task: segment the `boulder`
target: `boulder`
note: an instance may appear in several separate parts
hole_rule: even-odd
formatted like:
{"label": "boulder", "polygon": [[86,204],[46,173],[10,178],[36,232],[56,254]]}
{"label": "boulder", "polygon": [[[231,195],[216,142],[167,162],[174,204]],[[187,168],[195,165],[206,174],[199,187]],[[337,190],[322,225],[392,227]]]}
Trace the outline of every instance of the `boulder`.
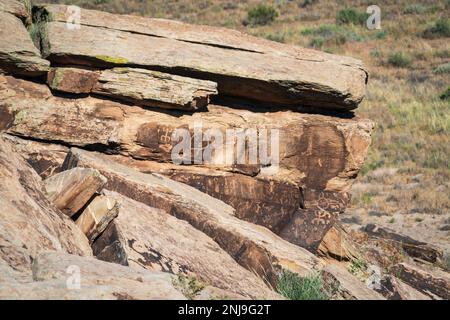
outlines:
{"label": "boulder", "polygon": [[70,169],[76,167],[92,168],[97,170],[108,179],[106,189],[117,192],[134,200],[165,211],[179,219],[187,221],[194,227],[203,232],[217,242],[221,248],[229,254],[240,264],[275,285],[282,269],[286,269],[304,276],[321,267],[321,263],[312,253],[285,241],[263,227],[246,222],[237,218],[232,207],[189,186],[175,181],[156,173],[145,174],[109,160],[107,156],[97,153],[84,151],[79,149],[72,149],[65,162],[64,169]]}
{"label": "boulder", "polygon": [[25,26],[21,20],[27,17],[26,11],[23,6],[16,1],[9,0],[4,3],[0,4],[0,72],[13,74],[21,76],[32,77],[44,75],[48,71],[50,63],[42,58],[39,51],[34,45],[29,33]]}
{"label": "boulder", "polygon": [[0,12],[4,12],[12,14],[20,19],[25,22],[29,22],[31,19],[31,8],[26,6],[26,1],[24,0],[23,1],[17,0],[2,0],[0,3]]}
{"label": "boulder", "polygon": [[434,299],[437,298],[450,299],[450,277],[448,273],[436,269],[430,270],[406,263],[399,263],[392,268],[391,273],[411,286]]}
{"label": "boulder", "polygon": [[398,233],[393,230],[372,224],[367,224],[363,229],[369,236],[390,241],[391,241],[395,244],[400,246],[409,256],[433,263],[435,263],[441,260],[443,256],[443,251],[429,244],[412,239],[412,238]]}
{"label": "boulder", "polygon": [[90,71],[81,69],[69,68],[53,68],[49,74],[48,81],[51,88],[55,90],[71,93],[90,93],[124,101],[130,103],[147,107],[169,109],[176,109],[188,111],[194,111],[206,107],[209,103],[212,96],[217,94],[217,84],[213,82],[178,76],[160,72],[134,68],[116,68],[100,71]]}
{"label": "boulder", "polygon": [[[208,105],[208,112],[181,115],[170,112],[158,112],[89,97],[75,100],[53,97],[48,87],[4,76],[0,81],[0,89],[6,92],[0,110],[8,120],[3,126],[11,134],[43,141],[59,142],[69,145],[121,154],[137,160],[146,160],[144,164],[136,165],[144,169],[160,165],[172,173],[171,178],[190,184],[204,192],[220,199],[235,207],[240,218],[265,226],[293,243],[309,248],[316,249],[325,234],[345,208],[349,199],[348,192],[357,173],[364,162],[370,142],[370,136],[373,125],[372,121],[356,118],[350,119],[285,111],[258,113],[217,105]],[[172,152],[178,143],[171,136],[178,129],[186,129],[194,135],[197,122],[203,124],[204,131],[208,129],[217,129],[222,132],[235,128],[262,130],[267,128],[267,135],[279,129],[279,164],[277,168],[247,161],[241,164],[229,165],[217,157],[217,164],[207,163],[200,165],[172,165]]]}
{"label": "boulder", "polygon": [[[210,45],[141,33],[125,28],[117,28],[105,25],[97,27],[99,18],[90,15],[90,20],[81,19],[81,28],[68,28],[64,13],[55,15],[57,19],[47,24],[47,36],[49,50],[46,58],[56,64],[93,66],[98,67],[134,66],[217,82],[219,94],[263,102],[271,106],[306,106],[323,109],[349,110],[355,109],[364,97],[367,78],[367,72],[359,66],[345,64],[345,58],[331,57],[321,54],[314,55],[312,51],[307,51],[308,58],[293,58],[289,52],[296,51],[286,47],[287,54],[263,53],[232,48],[226,45]],[[272,50],[283,51],[283,46],[271,44]],[[124,23],[134,25],[134,16]],[[109,22],[124,18],[114,16]],[[100,24],[106,24],[105,20]]]}
{"label": "boulder", "polygon": [[99,235],[103,233],[113,219],[114,219],[118,216],[121,203],[115,200],[114,198],[103,195],[96,196],[87,206],[77,219],[76,222],[77,226],[82,230],[89,240],[91,244],[96,240]]}
{"label": "boulder", "polygon": [[100,192],[106,183],[106,178],[101,175],[98,171],[92,169],[82,168],[76,168],[59,173],[51,177],[47,178],[44,182],[46,194],[48,197],[55,205],[59,209],[65,214],[70,217],[72,217],[80,211],[83,207],[87,205],[89,201],[95,194]]}
{"label": "boulder", "polygon": [[173,286],[174,276],[162,272],[143,270],[138,270],[89,258],[54,252],[44,252],[33,261],[33,282],[23,283],[5,283],[0,286],[0,299],[47,300],[177,300],[186,299],[180,291]]}
{"label": "boulder", "polygon": [[108,226],[106,230],[93,244],[94,255],[101,260],[118,263],[123,265],[167,272],[194,278],[201,282],[229,292],[253,299],[275,299],[279,297],[276,293],[270,290],[262,280],[238,264],[210,238],[187,223],[172,216],[165,211],[147,206],[114,192],[105,191],[104,192],[107,197],[121,204],[119,210],[118,217]]}
{"label": "boulder", "polygon": [[31,263],[41,252],[51,250],[64,252],[84,256],[92,256],[92,251],[85,236],[71,220],[50,203],[43,193],[43,185],[41,179],[33,169],[18,155],[4,138],[0,136],[0,178],[2,182],[0,189],[0,240],[0,267],[2,271],[0,281],[19,280],[31,276]]}

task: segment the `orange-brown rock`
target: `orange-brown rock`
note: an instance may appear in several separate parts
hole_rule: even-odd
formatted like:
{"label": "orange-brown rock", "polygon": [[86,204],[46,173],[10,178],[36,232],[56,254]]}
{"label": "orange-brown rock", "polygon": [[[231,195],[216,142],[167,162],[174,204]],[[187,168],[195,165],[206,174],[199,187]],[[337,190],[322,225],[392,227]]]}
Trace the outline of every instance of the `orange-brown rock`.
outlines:
{"label": "orange-brown rock", "polygon": [[[162,113],[89,97],[75,100],[53,97],[47,87],[9,77],[0,77],[0,89],[6,93],[0,106],[0,111],[11,119],[5,126],[9,133],[42,141],[61,142],[68,145],[117,153],[136,159],[171,164],[171,152],[177,142],[170,139],[174,130],[181,128],[193,130],[196,123],[201,122],[205,128],[216,128],[223,132],[231,128],[267,128],[269,132],[274,129],[280,130],[280,164],[278,172],[274,174],[261,165],[242,165],[228,166],[207,164],[202,166],[176,166],[169,170],[173,179],[188,183],[236,207],[238,215],[246,220],[264,225],[294,243],[315,249],[324,235],[344,209],[349,199],[347,192],[364,161],[370,141],[372,122],[359,118],[350,119],[321,115],[303,114],[290,111],[274,111],[266,113],[258,113],[210,104],[208,112],[182,115],[170,112]],[[205,176],[216,176],[217,185],[207,182]],[[191,169],[200,171],[197,175],[191,173]],[[242,186],[243,192],[235,186]]]}
{"label": "orange-brown rock", "polygon": [[85,257],[81,257],[58,252],[44,252],[35,258],[33,262],[33,278],[29,282],[23,283],[8,282],[0,284],[0,299],[39,300],[160,300],[186,300],[185,296],[173,284],[175,277],[167,273],[144,270],[138,270]]}
{"label": "orange-brown rock", "polygon": [[23,2],[10,0],[1,1],[0,6],[0,72],[13,74],[28,77],[32,77],[44,75],[48,71],[50,63],[46,60],[42,59],[39,51],[34,45],[29,33],[24,24],[29,18],[29,13]]}
{"label": "orange-brown rock", "polygon": [[235,261],[211,239],[185,221],[179,220],[163,210],[150,207],[114,192],[105,191],[105,195],[120,204],[118,216],[107,228],[105,232],[93,244],[94,255],[101,260],[118,263],[123,265],[167,272],[181,276],[192,277],[203,283],[252,299],[275,299],[279,298],[278,294],[270,290],[268,286],[255,275],[241,266]]}
{"label": "orange-brown rock", "polygon": [[233,208],[220,201],[205,194],[192,187],[175,181],[156,173],[145,174],[109,160],[107,156],[97,153],[84,151],[79,149],[72,149],[65,162],[64,169],[76,167],[94,168],[108,179],[106,189],[114,191],[152,207],[161,209],[182,220],[186,220],[197,229],[203,232],[217,242],[221,248],[229,254],[240,264],[246,268],[255,272],[274,285],[278,280],[278,274],[283,268],[304,276],[321,267],[321,262],[311,253],[280,238],[265,228],[238,219]]}
{"label": "orange-brown rock", "polygon": [[83,168],[75,168],[70,170],[62,172],[48,178],[44,182],[46,195],[55,205],[59,209],[68,216],[71,217],[78,213],[83,207],[87,205],[89,201],[95,194],[100,192],[106,183],[106,178],[102,176],[99,172],[93,169]]}
{"label": "orange-brown rock", "polygon": [[[234,42],[241,42],[242,47],[252,40],[232,32],[231,36],[227,35],[228,31],[220,29],[224,42],[209,44],[189,39],[185,32],[179,39],[172,36],[148,35],[149,31],[141,32],[146,24],[152,24],[151,20],[135,29],[136,22],[135,17],[112,16],[82,11],[81,28],[68,28],[67,23],[66,7],[49,7],[45,10],[53,11],[54,21],[48,23],[47,37],[49,50],[47,58],[54,63],[66,65],[71,64],[100,67],[111,66],[137,66],[217,82],[219,86],[219,94],[261,101],[269,105],[306,106],[325,109],[349,110],[356,108],[364,97],[367,78],[367,73],[359,61],[298,49],[268,42],[254,41],[261,50],[267,42],[267,48],[262,52],[237,48],[227,43],[229,39],[235,38]],[[202,34],[202,28],[195,33]],[[189,26],[192,31],[196,28]]]}
{"label": "orange-brown rock", "polygon": [[66,252],[78,255],[91,256],[92,252],[87,239],[73,222],[55,207],[51,203],[44,195],[42,180],[32,168],[18,155],[4,138],[0,136],[0,178],[2,182],[0,189],[0,246],[0,266],[3,271],[0,281],[9,281],[31,277],[31,263],[41,252],[50,250]]}

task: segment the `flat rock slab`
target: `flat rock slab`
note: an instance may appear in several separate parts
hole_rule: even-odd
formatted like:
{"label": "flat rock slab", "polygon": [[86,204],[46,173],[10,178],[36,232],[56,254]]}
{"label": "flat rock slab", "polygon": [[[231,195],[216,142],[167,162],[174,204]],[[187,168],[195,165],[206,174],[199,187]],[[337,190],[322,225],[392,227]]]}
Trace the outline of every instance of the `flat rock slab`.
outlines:
{"label": "flat rock slab", "polygon": [[436,269],[432,270],[429,270],[405,263],[396,264],[392,269],[392,274],[411,286],[432,298],[439,298],[449,300],[450,298],[450,277],[448,273]]}
{"label": "flat rock slab", "polygon": [[[138,270],[94,259],[59,253],[49,253],[40,254],[33,262],[33,282],[17,284],[9,283],[0,285],[0,299],[65,300],[180,300],[186,299],[182,293],[173,286],[173,276],[166,273],[144,270]],[[80,275],[80,282],[75,278]]]}
{"label": "flat rock slab", "polygon": [[48,81],[51,88],[55,90],[72,93],[91,93],[120,100],[138,105],[154,108],[172,109],[176,109],[188,111],[193,111],[204,108],[209,104],[211,96],[217,95],[217,84],[213,82],[185,77],[177,76],[165,73],[135,68],[116,68],[99,71],[91,71],[73,68],[54,68],[49,72]]}
{"label": "flat rock slab", "polygon": [[5,12],[0,6],[0,71],[6,73],[28,77],[32,77],[44,75],[48,70],[50,65],[49,61],[42,59],[39,50],[35,47],[26,27],[20,19],[20,18],[11,13]]}
{"label": "flat rock slab", "polygon": [[95,194],[100,192],[106,183],[106,178],[101,175],[97,170],[84,168],[75,168],[73,169],[59,173],[49,178],[44,181],[46,193],[48,197],[55,205],[59,209],[68,216],[71,217],[78,213],[89,201]]}
{"label": "flat rock slab", "polygon": [[[118,153],[140,160],[172,164],[172,150],[179,143],[171,138],[176,129],[185,129],[194,135],[195,123],[202,123],[204,132],[208,128],[218,129],[225,134],[227,129],[266,129],[269,134],[273,128],[280,131],[280,164],[278,172],[270,172],[270,168],[248,163],[231,165],[209,163],[202,166],[188,165],[174,167],[172,178],[192,185],[204,192],[216,197],[237,208],[236,212],[239,217],[267,227],[292,242],[307,247],[316,247],[330,227],[337,221],[338,216],[345,208],[349,200],[348,192],[357,173],[363,164],[370,144],[373,125],[371,121],[358,118],[350,119],[285,111],[261,113],[215,105],[208,105],[208,111],[181,115],[172,111],[158,112],[89,97],[75,100],[53,97],[47,86],[7,77],[0,77],[0,91],[4,93],[0,110],[3,116],[0,120],[0,126],[14,135],[91,149],[103,150],[110,153]],[[208,180],[206,176],[212,177],[208,169],[214,169],[218,178]],[[189,171],[199,167],[204,169],[194,175]],[[282,191],[274,197],[274,189]]]}
{"label": "flat rock slab", "polygon": [[76,222],[77,226],[82,230],[89,240],[91,244],[95,241],[98,236],[103,233],[108,226],[110,222],[118,216],[121,203],[113,198],[106,196],[103,194],[94,198],[89,204],[86,208],[77,219]]}
{"label": "flat rock slab", "polygon": [[441,260],[443,256],[442,250],[431,245],[414,239],[408,236],[400,234],[388,228],[384,228],[373,224],[369,224],[363,228],[364,232],[373,237],[387,240],[392,242],[400,246],[409,256],[433,263],[435,263]]}
{"label": "flat rock slab", "polygon": [[238,295],[253,299],[278,299],[279,295],[269,289],[263,281],[255,275],[238,264],[210,238],[190,225],[185,221],[179,220],[162,210],[150,207],[114,192],[104,191],[107,197],[114,200],[120,204],[118,216],[107,228],[105,232],[96,240],[93,246],[94,253],[99,259],[124,265],[162,271],[194,278],[198,281]]}
{"label": "flat rock slab", "polygon": [[144,174],[109,160],[105,155],[76,149],[72,149],[63,167],[68,169],[76,167],[94,168],[107,178],[108,182],[105,188],[119,193],[149,206],[161,209],[180,219],[187,221],[197,229],[203,232],[214,240],[241,265],[259,275],[273,284],[277,284],[279,272],[284,269],[303,275],[308,275],[320,266],[320,261],[308,251],[283,240],[265,228],[246,222],[235,217],[234,209],[224,203],[201,192],[194,188],[172,180],[158,174]]}
{"label": "flat rock slab", "polygon": [[84,25],[80,28],[68,28],[65,22],[55,21],[48,24],[48,40],[50,49],[47,59],[55,63],[66,65],[70,64],[101,67],[114,66],[135,66],[218,82],[219,95],[226,95],[259,101],[272,106],[308,106],[326,109],[343,110],[355,109],[364,97],[367,78],[367,73],[361,68],[335,61],[339,59],[324,59],[324,55],[319,55],[317,60],[296,59],[286,55],[263,54],[258,52],[231,49],[225,47],[208,45],[102,27]]}
{"label": "flat rock slab", "polygon": [[50,250],[66,252],[79,255],[92,256],[92,251],[85,236],[72,221],[49,202],[43,193],[43,185],[41,179],[37,174],[25,161],[21,156],[14,152],[13,148],[4,138],[0,136],[0,180],[2,181],[0,189],[0,234],[0,267],[9,271],[3,272],[0,281],[12,280],[7,277],[1,280],[6,273],[15,278],[23,278],[22,273],[31,276],[31,263],[41,252]]}

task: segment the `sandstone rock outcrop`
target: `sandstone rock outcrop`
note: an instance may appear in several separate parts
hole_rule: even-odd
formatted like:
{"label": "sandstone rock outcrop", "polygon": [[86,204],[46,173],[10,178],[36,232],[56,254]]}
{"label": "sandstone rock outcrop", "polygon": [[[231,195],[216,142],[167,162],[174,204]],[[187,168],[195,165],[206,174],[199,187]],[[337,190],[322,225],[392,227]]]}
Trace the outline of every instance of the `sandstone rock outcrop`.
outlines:
{"label": "sandstone rock outcrop", "polygon": [[283,268],[307,277],[313,270],[320,268],[320,262],[314,255],[303,249],[283,240],[265,228],[246,222],[235,217],[235,212],[232,207],[193,188],[155,173],[145,174],[109,160],[105,155],[76,149],[72,149],[68,156],[64,165],[64,169],[70,169],[76,167],[92,168],[97,170],[109,180],[104,188],[114,191],[152,207],[161,209],[178,218],[187,221],[193,226],[206,234],[214,240],[240,264],[251,271],[255,272],[275,286],[278,279],[277,275]]}
{"label": "sandstone rock outcrop", "polygon": [[121,203],[112,198],[103,194],[96,197],[87,205],[85,209],[76,220],[76,223],[88,238],[91,244],[101,235],[112,221],[118,216]]}
{"label": "sandstone rock outcrop", "polygon": [[2,183],[0,189],[0,244],[0,264],[12,274],[13,278],[23,278],[24,274],[31,277],[31,263],[41,252],[50,250],[59,251],[85,256],[92,256],[92,251],[86,238],[73,222],[49,202],[43,192],[43,185],[41,179],[25,161],[13,151],[10,145],[4,138],[0,137],[0,175]]}
{"label": "sandstone rock outcrop", "polygon": [[32,77],[45,75],[49,68],[50,64],[47,60],[42,59],[39,51],[34,45],[29,33],[22,20],[29,21],[30,17],[30,13],[25,6],[23,2],[10,0],[0,2],[0,71],[28,77]]}
{"label": "sandstone rock outcrop", "polygon": [[[170,113],[161,113],[90,97],[71,100],[53,96],[47,87],[26,81],[0,76],[0,89],[8,94],[3,98],[2,111],[11,120],[4,124],[8,133],[29,138],[62,143],[89,149],[100,148],[109,152],[122,154],[138,160],[149,160],[153,163],[134,162],[135,166],[144,170],[158,170],[168,173],[171,178],[192,185],[209,194],[222,200],[238,209],[237,213],[240,218],[265,226],[293,243],[315,249],[324,235],[345,208],[349,199],[348,191],[355,176],[364,161],[370,141],[370,134],[373,125],[370,121],[362,119],[347,119],[321,115],[304,114],[290,111],[277,111],[263,114],[221,106],[209,105],[209,112],[178,116]],[[204,129],[213,128],[222,132],[234,128],[266,129],[268,135],[275,129],[280,131],[279,146],[280,151],[279,170],[274,174],[261,164],[237,164],[233,166],[212,163],[201,166],[172,166],[172,152],[178,141],[171,138],[174,131],[185,128],[194,133],[196,123],[203,123]]]}
{"label": "sandstone rock outcrop", "polygon": [[[33,263],[33,281],[26,283],[5,283],[0,286],[0,299],[47,300],[129,300],[183,300],[187,298],[173,285],[173,275],[161,272],[131,269],[115,264],[105,262],[90,258],[52,252],[46,252],[38,255]],[[80,282],[76,279],[69,276],[80,274]]]}
{"label": "sandstone rock outcrop", "polygon": [[210,238],[190,225],[186,222],[171,216],[168,212],[147,206],[142,203],[132,200],[117,193],[104,191],[107,197],[114,200],[120,204],[118,216],[107,228],[105,232],[97,239],[93,245],[94,254],[101,260],[118,263],[123,265],[167,272],[178,275],[182,275],[195,278],[199,281],[241,296],[256,299],[278,299],[279,297],[258,277],[238,264]]}
{"label": "sandstone rock outcrop", "polygon": [[[0,188],[0,205],[6,209],[0,212],[0,298],[75,299],[207,299],[227,296],[238,299],[281,299],[275,289],[283,272],[288,271],[301,278],[319,274],[332,293],[332,299],[383,299],[345,269],[328,263],[334,259],[351,261],[359,254],[345,241],[346,235],[335,223],[350,201],[349,190],[364,162],[370,143],[373,123],[352,113],[364,97],[368,73],[361,61],[255,38],[236,31],[164,20],[111,14],[81,9],[79,25],[70,16],[74,7],[55,5],[26,6],[18,1],[0,0],[0,173],[6,184]],[[84,280],[80,291],[68,290],[67,269],[78,265]],[[390,292],[406,297],[397,284]],[[201,281],[191,293],[191,281]],[[322,261],[315,253],[328,257]]]}
{"label": "sandstone rock outcrop", "polygon": [[86,168],[75,168],[71,170],[59,173],[49,178],[44,181],[45,189],[47,197],[54,203],[57,208],[70,217],[71,217],[78,213],[88,202],[95,194],[100,192],[106,183],[105,177],[101,176],[98,171]]}
{"label": "sandstone rock outcrop", "polygon": [[202,40],[196,41],[182,35],[180,39],[170,36],[148,34],[153,28],[142,31],[149,24],[154,24],[149,18],[143,24],[136,23],[135,17],[122,16],[118,19],[108,19],[108,15],[83,10],[80,14],[84,16],[79,27],[67,29],[68,14],[67,7],[57,6],[47,6],[42,9],[49,12],[48,33],[49,52],[46,58],[52,62],[67,64],[105,66],[139,66],[149,68],[155,68],[177,74],[193,76],[218,83],[220,94],[246,98],[272,104],[287,105],[303,105],[328,109],[348,110],[356,108],[363,98],[368,74],[357,60],[352,65],[335,58],[323,59],[319,53],[316,59],[307,59],[314,54],[306,50],[304,59],[301,51],[296,52],[297,58],[292,58],[289,53],[285,55],[274,54],[275,47],[262,53],[230,46],[225,39],[234,38],[241,42],[240,46],[245,46],[251,40],[232,32],[230,37],[224,29],[217,30],[217,34],[224,34],[225,43],[202,44]]}
{"label": "sandstone rock outcrop", "polygon": [[71,93],[90,93],[124,101],[153,108],[174,109],[193,111],[206,107],[209,103],[212,96],[217,94],[217,84],[213,82],[172,75],[160,72],[134,68],[115,68],[98,72],[72,68],[53,68],[49,73],[48,82],[51,89]]}

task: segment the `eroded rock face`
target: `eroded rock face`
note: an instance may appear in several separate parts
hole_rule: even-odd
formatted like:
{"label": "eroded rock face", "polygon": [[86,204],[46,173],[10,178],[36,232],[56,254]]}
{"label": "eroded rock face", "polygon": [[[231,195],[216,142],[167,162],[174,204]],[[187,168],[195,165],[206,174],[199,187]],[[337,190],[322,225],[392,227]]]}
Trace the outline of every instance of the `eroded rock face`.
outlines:
{"label": "eroded rock face", "polygon": [[171,178],[191,185],[235,207],[240,218],[265,226],[292,242],[302,246],[315,249],[324,235],[335,222],[348,203],[349,197],[347,193],[353,180],[364,161],[370,141],[370,135],[373,125],[370,121],[356,118],[349,119],[320,115],[303,114],[290,111],[276,111],[265,113],[258,113],[221,106],[210,105],[207,112],[185,115],[158,112],[89,97],[71,100],[52,96],[50,90],[44,86],[4,76],[0,82],[0,89],[8,93],[3,100],[0,110],[14,118],[7,127],[10,134],[46,141],[60,141],[65,144],[117,153],[146,162],[134,165],[144,170],[159,165],[152,162],[158,162],[164,167],[172,162],[172,151],[178,142],[171,138],[176,129],[186,129],[194,134],[196,123],[202,123],[205,129],[212,128],[224,132],[231,128],[255,129],[280,130],[280,168],[275,174],[267,173],[267,168],[255,164],[226,165],[208,164],[201,166],[175,166],[162,170],[169,174]]}
{"label": "eroded rock face", "polygon": [[51,250],[64,252],[84,256],[91,256],[92,252],[87,239],[77,226],[50,203],[43,193],[43,185],[41,179],[37,174],[19,155],[14,152],[12,147],[4,138],[0,136],[0,176],[2,182],[0,188],[0,230],[0,263],[4,269],[8,269],[12,277],[23,278],[21,273],[30,275],[32,259],[36,258],[41,252]]}
{"label": "eroded rock face", "polygon": [[48,83],[52,89],[64,92],[73,93],[90,93],[111,98],[134,104],[152,108],[175,109],[190,111],[194,111],[206,107],[209,103],[212,96],[217,94],[217,84],[213,82],[178,76],[160,72],[134,68],[116,68],[100,71],[94,71],[72,68],[53,68],[49,74]]}
{"label": "eroded rock face", "polygon": [[[54,252],[44,252],[33,261],[33,282],[23,283],[5,283],[0,286],[0,299],[65,300],[86,300],[91,299],[100,300],[183,300],[187,298],[173,285],[174,276],[167,273],[144,270],[138,270],[89,258]],[[79,272],[80,282],[69,280],[68,276]]]}
{"label": "eroded rock face", "polygon": [[[284,46],[272,44],[263,53],[250,50],[236,50],[226,43],[222,44],[205,45],[198,41],[186,41],[172,37],[150,35],[133,31],[134,17],[128,19],[128,27],[113,27],[117,24],[124,26],[126,17],[113,18],[112,26],[108,26],[106,21],[87,13],[87,18],[83,20],[81,28],[68,29],[65,20],[65,16],[63,12],[55,14],[56,20],[48,24],[49,53],[47,59],[55,63],[97,66],[140,66],[150,69],[164,70],[171,73],[196,77],[217,82],[219,86],[219,94],[233,96],[255,100],[270,104],[296,106],[302,105],[328,109],[348,110],[356,108],[364,96],[367,74],[362,68],[361,63],[345,64],[345,58],[332,57],[321,54],[314,55],[313,51],[296,51],[290,47],[286,47],[287,54],[277,54]],[[248,41],[244,41],[245,36],[235,36],[244,46]],[[266,42],[260,43],[258,47],[263,48]],[[309,57],[302,60],[302,54]]]}
{"label": "eroded rock face", "polygon": [[35,47],[31,38],[22,20],[29,20],[29,13],[22,2],[16,1],[9,0],[0,2],[0,71],[17,75],[29,77],[42,76],[48,71],[50,63],[42,58],[39,50]]}
{"label": "eroded rock face", "polygon": [[150,207],[114,192],[105,191],[105,195],[120,204],[118,216],[95,242],[93,246],[94,253],[99,259],[133,267],[138,267],[150,270],[157,270],[195,278],[199,281],[241,296],[254,299],[276,299],[280,297],[273,292],[255,275],[238,264],[210,238],[194,228],[188,223],[171,216],[168,212]]}
{"label": "eroded rock face", "polygon": [[76,220],[77,225],[88,238],[91,244],[96,240],[98,236],[102,234],[111,222],[118,216],[121,203],[111,197],[102,194],[94,198]]}
{"label": "eroded rock face", "polygon": [[436,269],[434,270],[427,270],[426,268],[422,268],[406,263],[401,263],[394,266],[392,271],[397,277],[416,289],[433,298],[450,299],[450,279],[449,274]]}
{"label": "eroded rock face", "polygon": [[63,168],[83,167],[96,169],[109,180],[105,188],[119,193],[149,206],[161,209],[180,219],[187,221],[197,229],[203,232],[214,240],[240,264],[246,268],[255,272],[273,284],[277,283],[279,272],[284,269],[303,275],[308,275],[314,270],[320,267],[320,262],[314,255],[303,249],[283,240],[265,228],[244,221],[237,218],[232,207],[189,186],[172,180],[159,174],[144,174],[110,160],[104,155],[72,148]]}
{"label": "eroded rock face", "polygon": [[76,168],[59,173],[49,178],[44,181],[46,195],[55,205],[59,209],[65,214],[70,217],[72,217],[80,211],[89,201],[95,194],[100,192],[107,181],[99,172],[93,169],[83,168]]}

